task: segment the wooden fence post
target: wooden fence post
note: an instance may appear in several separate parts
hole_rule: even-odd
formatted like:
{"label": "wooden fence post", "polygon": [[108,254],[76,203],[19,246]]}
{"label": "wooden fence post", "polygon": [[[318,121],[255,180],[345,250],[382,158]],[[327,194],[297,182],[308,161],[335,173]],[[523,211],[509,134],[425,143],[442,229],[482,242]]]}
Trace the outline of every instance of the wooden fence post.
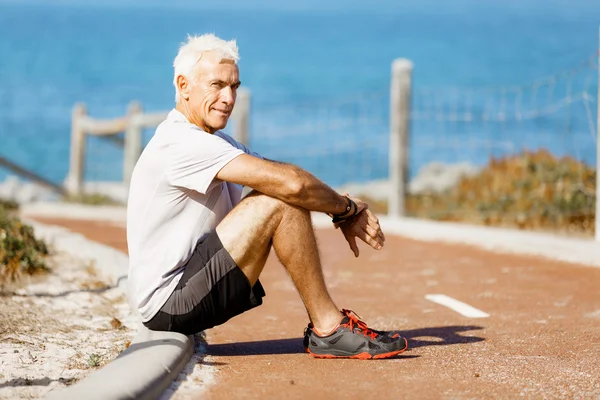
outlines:
{"label": "wooden fence post", "polygon": [[399,217],[405,215],[405,197],[407,192],[408,176],[409,148],[410,111],[412,62],[406,59],[395,59],[392,64],[391,88],[390,97],[390,126],[389,161],[389,177],[391,188],[388,201],[388,215],[392,217]]}
{"label": "wooden fence post", "polygon": [[234,110],[234,115],[232,115],[234,124],[234,132],[236,140],[247,146],[249,145],[249,133],[251,97],[250,90],[241,86],[237,93],[237,97]]}
{"label": "wooden fence post", "polygon": [[81,120],[87,116],[87,110],[85,104],[79,103],[74,106],[72,113],[71,134],[70,161],[68,177],[66,182],[67,190],[71,195],[78,195],[82,193],[83,185],[85,162],[85,141],[86,143],[85,132],[82,126]]}
{"label": "wooden fence post", "polygon": [[135,165],[142,151],[142,126],[138,117],[142,115],[142,106],[137,102],[134,101],[129,104],[127,114],[127,126],[124,135],[124,148],[123,171],[123,182],[128,185],[129,185],[132,173]]}

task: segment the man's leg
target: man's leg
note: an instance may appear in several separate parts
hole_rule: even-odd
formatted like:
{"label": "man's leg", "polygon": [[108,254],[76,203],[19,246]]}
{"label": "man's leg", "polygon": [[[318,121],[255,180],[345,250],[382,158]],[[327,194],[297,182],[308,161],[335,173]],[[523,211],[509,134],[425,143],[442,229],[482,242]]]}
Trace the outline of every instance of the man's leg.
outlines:
{"label": "man's leg", "polygon": [[324,280],[316,241],[309,211],[288,204],[282,201],[253,191],[243,199],[241,203],[230,212],[217,227],[217,233],[224,247],[249,280],[254,286],[264,266],[272,245],[278,257],[288,272],[304,303],[312,323],[319,332],[329,332],[338,325],[342,316],[328,293]]}

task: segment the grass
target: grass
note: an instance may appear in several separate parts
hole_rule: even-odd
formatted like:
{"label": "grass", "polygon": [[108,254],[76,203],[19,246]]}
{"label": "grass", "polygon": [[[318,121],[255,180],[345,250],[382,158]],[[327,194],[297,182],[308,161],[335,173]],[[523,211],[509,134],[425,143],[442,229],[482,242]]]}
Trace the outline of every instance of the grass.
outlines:
{"label": "grass", "polygon": [[594,235],[596,184],[596,170],[569,157],[557,158],[547,151],[541,150],[536,152],[526,152],[513,156],[490,160],[489,164],[475,176],[465,177],[452,189],[442,194],[427,194],[409,197],[407,201],[407,210],[410,215],[449,221],[464,221],[485,225],[515,227],[519,229],[560,231],[577,234]]}
{"label": "grass", "polygon": [[0,209],[3,209],[7,211],[14,211],[19,209],[19,205],[16,201],[12,200],[4,199],[0,198]]}
{"label": "grass", "polygon": [[25,275],[37,275],[49,272],[49,268],[46,264],[46,259],[49,254],[48,247],[44,241],[36,238],[32,227],[23,223],[15,214],[14,210],[7,210],[3,207],[0,207],[0,291],[9,285],[17,282]]}
{"label": "grass", "polygon": [[[43,287],[37,284],[32,288],[16,293],[0,293],[0,348],[9,348],[11,353],[6,362],[15,372],[32,379],[36,378],[43,379],[44,372],[31,370],[31,365],[23,364],[19,357],[46,365],[54,364],[58,375],[63,371],[68,371],[69,379],[78,380],[96,368],[100,368],[126,349],[132,338],[133,333],[123,322],[122,318],[128,314],[122,310],[127,301],[126,296],[115,288],[99,292],[89,292],[87,281],[91,274],[94,281],[98,279],[96,269],[93,265],[63,253],[52,253],[47,262],[53,266],[52,274],[47,277]],[[59,294],[48,298],[47,292]],[[66,381],[62,384],[69,385],[72,381]],[[103,286],[108,287],[106,281]]]}
{"label": "grass", "polygon": [[75,203],[89,205],[122,205],[122,202],[117,201],[110,197],[102,194],[94,193],[89,194],[68,195],[63,198],[63,201],[70,203]]}
{"label": "grass", "polygon": [[100,366],[101,364],[102,359],[98,354],[94,353],[93,353],[89,355],[87,363],[90,368],[95,368]]}
{"label": "grass", "polygon": [[[476,175],[462,178],[453,188],[442,193],[433,193],[409,194],[406,199],[406,215],[413,217],[443,221],[463,222],[491,226],[498,226],[528,230],[549,231],[573,235],[594,236],[596,189],[596,170],[569,157],[559,158],[544,150],[540,150],[492,160]],[[388,210],[387,201],[373,201],[365,198],[371,210],[385,214]]]}

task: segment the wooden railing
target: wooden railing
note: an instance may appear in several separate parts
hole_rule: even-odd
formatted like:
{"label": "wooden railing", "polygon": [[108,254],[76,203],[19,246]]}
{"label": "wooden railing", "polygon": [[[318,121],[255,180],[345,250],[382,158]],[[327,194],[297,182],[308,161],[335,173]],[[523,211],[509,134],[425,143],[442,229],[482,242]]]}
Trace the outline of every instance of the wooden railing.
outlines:
{"label": "wooden railing", "polygon": [[[69,172],[66,181],[66,188],[69,193],[75,195],[83,194],[84,188],[84,176],[86,156],[86,135],[99,136],[115,139],[124,149],[123,176],[123,183],[128,186],[134,166],[143,150],[142,131],[149,128],[156,128],[166,117],[169,111],[149,113],[144,113],[141,104],[133,100],[129,105],[125,116],[113,119],[97,119],[89,116],[85,105],[81,103],[75,105],[72,114],[71,142]],[[247,145],[249,134],[250,92],[244,88],[240,88],[231,121],[234,126],[234,132],[237,140]],[[124,141],[120,140],[114,136],[124,132]]]}

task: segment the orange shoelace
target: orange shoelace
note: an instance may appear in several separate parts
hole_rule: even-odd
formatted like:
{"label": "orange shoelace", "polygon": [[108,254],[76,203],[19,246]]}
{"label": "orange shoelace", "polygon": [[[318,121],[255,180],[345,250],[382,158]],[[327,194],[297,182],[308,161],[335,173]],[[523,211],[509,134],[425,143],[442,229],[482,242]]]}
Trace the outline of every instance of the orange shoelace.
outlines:
{"label": "orange shoelace", "polygon": [[367,324],[360,320],[360,318],[354,311],[346,309],[342,309],[342,313],[349,318],[349,322],[345,324],[339,326],[344,326],[349,328],[353,333],[355,328],[359,329],[363,333],[365,337],[369,336],[371,339],[375,339],[378,335],[377,333],[368,328]]}

